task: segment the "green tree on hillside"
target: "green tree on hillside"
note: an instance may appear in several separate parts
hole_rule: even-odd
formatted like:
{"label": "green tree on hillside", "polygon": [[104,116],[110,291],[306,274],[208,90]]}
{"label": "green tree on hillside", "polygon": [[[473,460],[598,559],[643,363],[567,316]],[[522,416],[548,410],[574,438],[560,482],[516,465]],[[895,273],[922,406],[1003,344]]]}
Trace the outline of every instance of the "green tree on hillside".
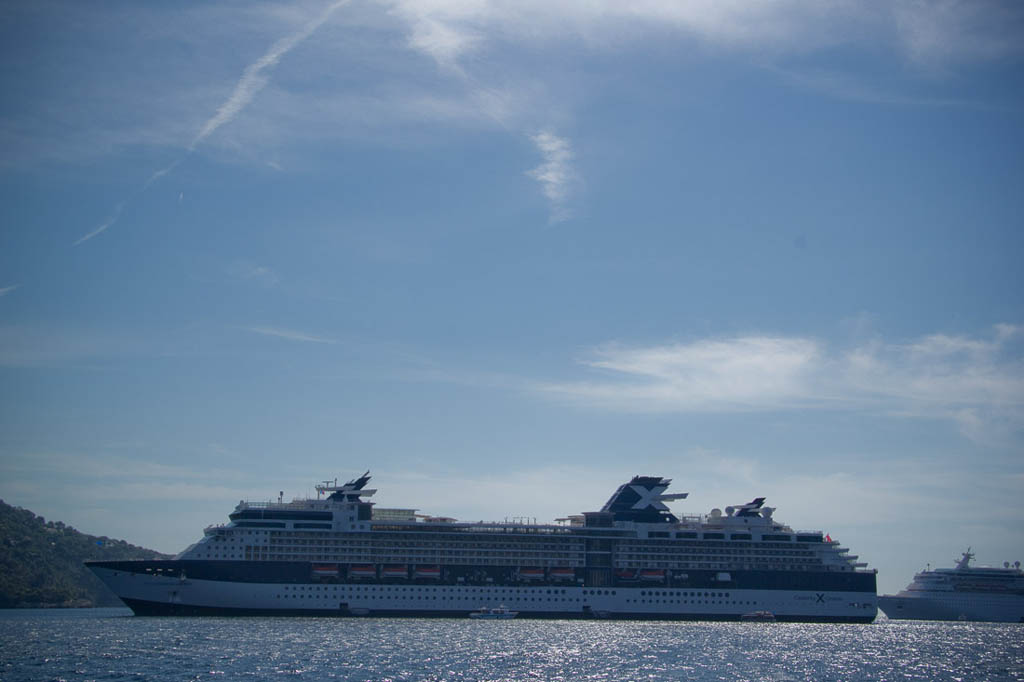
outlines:
{"label": "green tree on hillside", "polygon": [[83,606],[113,606],[122,603],[83,564],[86,559],[163,559],[167,555],[104,536],[86,535],[61,522],[49,522],[28,510],[10,506],[0,500],[0,607],[72,605]]}

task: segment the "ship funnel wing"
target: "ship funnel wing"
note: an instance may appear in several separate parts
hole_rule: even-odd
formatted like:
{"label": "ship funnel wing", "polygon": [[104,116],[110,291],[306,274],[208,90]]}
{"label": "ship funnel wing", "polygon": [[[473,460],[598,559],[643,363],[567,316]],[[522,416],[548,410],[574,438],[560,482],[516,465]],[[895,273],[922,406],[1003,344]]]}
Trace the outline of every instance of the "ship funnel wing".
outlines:
{"label": "ship funnel wing", "polygon": [[318,493],[331,493],[328,499],[337,501],[338,500],[358,501],[360,497],[370,497],[377,491],[365,488],[371,477],[368,470],[363,475],[340,486],[327,484],[316,486]]}
{"label": "ship funnel wing", "polygon": [[739,517],[752,517],[760,515],[760,510],[764,503],[766,498],[764,497],[759,497],[748,503],[737,507],[735,515]]}
{"label": "ship funnel wing", "polygon": [[665,492],[671,483],[671,479],[647,476],[635,476],[631,481],[620,486],[600,511],[613,513],[616,520],[651,523],[662,522],[678,522],[677,518],[671,514],[665,502],[686,498],[687,493],[666,494]]}

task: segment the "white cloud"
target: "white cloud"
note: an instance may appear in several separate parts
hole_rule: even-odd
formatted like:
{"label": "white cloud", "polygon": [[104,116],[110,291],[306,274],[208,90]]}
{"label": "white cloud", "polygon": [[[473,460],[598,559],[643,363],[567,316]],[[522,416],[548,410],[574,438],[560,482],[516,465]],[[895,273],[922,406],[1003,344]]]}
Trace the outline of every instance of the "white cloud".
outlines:
{"label": "white cloud", "polygon": [[279,328],[260,326],[253,327],[239,327],[246,331],[262,335],[286,339],[296,341],[310,342],[328,344],[333,344],[337,342],[329,338],[317,336],[294,330]]}
{"label": "white cloud", "polygon": [[913,59],[928,63],[945,63],[950,61],[999,59],[1012,54],[1019,54],[1024,46],[1021,39],[1024,32],[1024,7],[1019,3],[990,0],[976,0],[969,2],[958,0],[903,0],[892,5],[893,17],[903,44]]}
{"label": "white cloud", "polygon": [[937,334],[899,345],[872,341],[846,351],[831,351],[821,342],[806,338],[754,336],[694,341],[690,343],[631,348],[612,345],[596,350],[582,365],[605,374],[601,379],[543,384],[538,388],[547,394],[601,408],[635,412],[726,412],[801,409],[860,409],[895,415],[947,419],[956,423],[965,435],[979,441],[1004,441],[1024,427],[1024,361],[1015,353],[1011,342],[1021,337],[1023,328],[999,324],[990,340]]}
{"label": "white cloud", "polygon": [[21,284],[16,284],[6,287],[0,288],[0,297],[4,296],[17,289],[21,287]]}
{"label": "white cloud", "polygon": [[410,46],[431,55],[438,63],[447,66],[454,66],[458,57],[470,50],[481,42],[481,37],[471,30],[451,24],[430,16],[421,16],[412,17]]}
{"label": "white cloud", "polygon": [[758,336],[740,338],[704,340],[686,344],[633,348],[609,346],[596,350],[584,365],[610,373],[611,378],[603,380],[545,385],[544,390],[598,405],[631,411],[706,411],[785,408],[808,402],[814,394],[813,380],[822,360],[818,344],[811,339]]}
{"label": "white cloud", "polygon": [[[304,117],[317,120],[318,135],[338,121],[338,111],[320,108],[324,98],[345,92],[353,107],[370,107],[365,117],[348,109],[344,117],[374,122],[421,79],[420,66],[395,49],[394,32],[405,33],[406,46],[471,79],[474,92],[509,92],[513,98],[530,97],[530,86],[551,80],[530,67],[520,70],[508,53],[526,50],[558,69],[557,51],[570,47],[605,52],[662,40],[692,39],[710,49],[751,51],[761,61],[765,54],[806,53],[823,47],[896,48],[915,60],[995,59],[1022,52],[1022,4],[993,1],[909,0],[855,2],[851,0],[765,0],[757,3],[738,0],[642,0],[626,3],[609,0],[567,0],[555,3],[532,0],[382,0],[350,6],[337,28],[340,39],[317,41],[301,69],[329,86],[290,91],[289,108],[302,108]],[[141,145],[157,148],[195,147],[238,116],[267,85],[270,71],[322,26],[341,3],[302,2],[298,3],[202,4],[175,10],[140,5],[118,15],[118,50],[160,49],[185,45],[187,50],[170,49],[166,68],[158,73],[123,66],[117,78],[90,82],[89,93],[68,106],[64,96],[25,102],[26,116],[0,121],[0,139],[8,152],[0,163],[20,163],[47,158],[76,159]],[[110,29],[108,17],[67,2],[56,19],[61,31],[101,35]],[[390,91],[360,98],[337,75],[337,63],[348,64],[377,83],[394,83]],[[448,92],[439,97],[439,109],[494,105],[472,93]],[[273,140],[305,133],[305,128],[253,129],[242,144],[256,145],[268,131]],[[240,65],[224,53],[245,53],[246,45],[273,45],[237,75]],[[900,98],[899,94],[879,95],[864,87],[836,82],[824,85],[859,98]],[[513,111],[548,111],[553,103],[566,101],[561,91],[532,106],[506,102]],[[533,119],[514,126],[520,130],[538,129],[547,123]],[[95,64],[83,58],[78,76],[87,78]],[[237,78],[226,99],[222,83]],[[356,134],[336,124],[334,135]],[[281,39],[282,25],[292,32]]]}
{"label": "white cloud", "polygon": [[890,42],[916,60],[990,59],[1021,51],[1022,8],[1011,3],[984,1],[968,3],[952,0],[899,0],[895,3],[842,0],[766,0],[758,3],[741,0],[641,0],[625,3],[608,0],[567,0],[556,4],[539,0],[399,0],[393,3],[393,13],[404,19],[409,27],[411,45],[440,61],[451,62],[459,56],[481,49],[486,40],[564,43],[574,39],[595,46],[616,46],[673,33],[694,37],[707,45],[723,49],[800,53],[831,46]]}
{"label": "white cloud", "polygon": [[530,137],[542,155],[544,160],[540,166],[528,171],[528,175],[540,182],[543,192],[551,204],[551,222],[559,222],[569,217],[566,203],[569,197],[571,187],[577,178],[572,164],[573,154],[569,141],[546,131]]}

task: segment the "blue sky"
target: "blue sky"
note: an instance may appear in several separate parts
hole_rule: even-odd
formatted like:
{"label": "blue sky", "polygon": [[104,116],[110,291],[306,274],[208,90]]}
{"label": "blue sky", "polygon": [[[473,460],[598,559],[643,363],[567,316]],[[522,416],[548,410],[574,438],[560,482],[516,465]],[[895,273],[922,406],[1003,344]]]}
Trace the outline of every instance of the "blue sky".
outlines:
{"label": "blue sky", "polygon": [[532,2],[355,0],[351,2],[19,3],[0,10],[0,144],[0,498],[78,527],[170,552],[181,550],[240,500],[304,495],[316,480],[374,472],[378,502],[473,520],[532,515],[542,520],[599,507],[618,483],[635,474],[664,475],[692,496],[674,509],[695,514],[765,494],[782,522],[830,532],[878,570],[881,591],[898,590],[924,563],[945,564],[969,545],[989,564],[1024,558],[1024,296],[1024,141],[1024,11],[1014,2]]}

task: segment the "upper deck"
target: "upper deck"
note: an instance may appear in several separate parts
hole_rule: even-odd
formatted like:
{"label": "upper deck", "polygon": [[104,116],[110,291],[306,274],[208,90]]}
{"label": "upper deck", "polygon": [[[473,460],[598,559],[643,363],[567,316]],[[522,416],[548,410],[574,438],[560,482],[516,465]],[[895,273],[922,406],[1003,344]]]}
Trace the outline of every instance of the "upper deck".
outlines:
{"label": "upper deck", "polygon": [[682,494],[666,494],[668,479],[637,477],[619,488],[601,511],[567,517],[554,523],[538,523],[518,519],[499,521],[464,521],[415,513],[416,509],[382,509],[365,500],[375,492],[364,487],[370,476],[366,475],[343,485],[318,486],[317,499],[269,502],[240,502],[231,516],[231,524],[207,528],[207,538],[180,555],[184,558],[417,564],[423,562],[485,566],[584,567],[602,565],[611,570],[639,570],[654,566],[677,570],[779,570],[843,572],[864,572],[866,565],[821,531],[797,531],[774,520],[774,509],[764,506],[764,498],[701,515],[673,515],[664,502],[685,498]]}

